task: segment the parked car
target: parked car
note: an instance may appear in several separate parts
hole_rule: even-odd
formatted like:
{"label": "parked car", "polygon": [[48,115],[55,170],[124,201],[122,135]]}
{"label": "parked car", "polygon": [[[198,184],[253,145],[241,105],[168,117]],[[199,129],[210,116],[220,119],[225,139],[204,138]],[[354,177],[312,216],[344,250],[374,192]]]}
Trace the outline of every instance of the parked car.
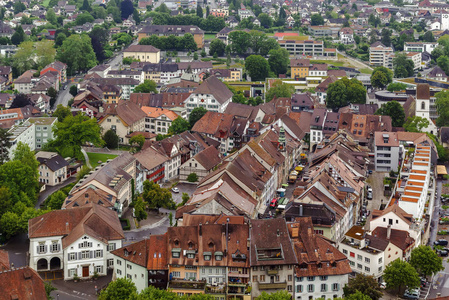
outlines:
{"label": "parked car", "polygon": [[436,240],[434,243],[434,245],[439,246],[446,246],[448,245],[448,241],[444,239],[438,239],[440,240]]}
{"label": "parked car", "polygon": [[171,189],[173,193],[179,193],[179,189],[176,187],[174,187]]}
{"label": "parked car", "polygon": [[420,278],[421,284],[421,288],[424,287],[426,287],[427,284],[427,280],[424,278]]}
{"label": "parked car", "polygon": [[277,198],[273,198],[275,199],[271,199],[273,200],[271,201],[270,206],[271,208],[275,208],[277,205]]}
{"label": "parked car", "polygon": [[379,285],[380,288],[382,289],[386,289],[386,285],[387,287],[386,282],[381,282]]}
{"label": "parked car", "polygon": [[449,252],[448,250],[444,249],[439,249],[438,251],[437,249],[437,254],[440,256],[448,256]]}
{"label": "parked car", "polygon": [[403,297],[409,299],[419,299],[420,291],[419,289],[410,289],[412,290],[407,289],[404,294]]}

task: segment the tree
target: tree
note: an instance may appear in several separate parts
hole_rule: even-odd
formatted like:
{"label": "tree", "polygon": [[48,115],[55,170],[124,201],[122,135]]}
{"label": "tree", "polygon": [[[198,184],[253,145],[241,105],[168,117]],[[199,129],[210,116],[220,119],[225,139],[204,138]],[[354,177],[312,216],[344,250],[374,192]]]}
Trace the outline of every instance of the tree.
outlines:
{"label": "tree", "polygon": [[70,108],[66,107],[61,104],[59,104],[56,109],[52,115],[52,117],[56,117],[58,118],[58,122],[63,122],[64,119],[68,116],[72,115]]}
{"label": "tree", "polygon": [[46,20],[52,24],[55,25],[57,24],[57,18],[53,8],[49,8],[47,11],[46,16]]}
{"label": "tree", "polygon": [[77,16],[75,21],[76,25],[82,25],[88,23],[92,23],[94,20],[93,16],[89,13],[87,12],[83,12],[85,13],[82,13]]}
{"label": "tree", "polygon": [[134,202],[133,200],[134,208],[134,214],[138,222],[144,219],[147,219],[147,215],[148,216],[146,211],[147,203],[143,201],[144,200],[140,197],[138,197]]}
{"label": "tree", "polygon": [[314,26],[324,25],[324,20],[322,16],[318,14],[313,14],[311,17],[311,25]]}
{"label": "tree", "polygon": [[433,35],[432,31],[428,31],[422,36],[422,40],[425,42],[435,42],[435,39]]}
{"label": "tree", "polygon": [[68,66],[68,72],[71,73],[92,68],[97,64],[97,60],[94,52],[92,47],[91,40],[88,35],[84,34],[79,35],[73,34],[65,40],[62,45],[58,50],[57,56],[57,60],[66,63]]}
{"label": "tree", "polygon": [[19,217],[16,213],[10,212],[5,212],[0,219],[0,226],[2,234],[8,239],[19,231]]}
{"label": "tree", "polygon": [[197,121],[201,119],[207,112],[207,110],[203,107],[195,107],[191,112],[189,116],[189,120],[190,128],[194,128],[193,127]]}
{"label": "tree", "polygon": [[156,83],[152,80],[144,80],[144,82],[136,87],[135,86],[134,93],[153,93],[157,94],[158,92]]}
{"label": "tree", "polygon": [[130,145],[134,146],[134,144],[136,148],[136,152],[139,152],[142,148],[145,142],[145,137],[141,134],[140,134],[133,136],[129,141]]}
{"label": "tree", "polygon": [[283,290],[282,291],[278,291],[273,293],[269,293],[263,292],[262,293],[260,296],[255,299],[258,300],[289,300],[292,298],[290,294],[287,291]]}
{"label": "tree", "polygon": [[121,2],[121,16],[122,20],[124,20],[128,19],[129,16],[133,14],[134,8],[133,4],[131,0],[125,0]]}
{"label": "tree", "polygon": [[14,54],[13,59],[12,65],[14,69],[16,69],[17,73],[22,74],[22,73],[35,67],[36,63],[34,59],[35,53],[34,43],[31,41],[28,41],[21,43],[18,48],[16,53]]}
{"label": "tree", "polygon": [[417,116],[412,116],[414,117],[409,117],[403,126],[404,130],[410,132],[422,132],[423,127],[424,128],[427,128],[430,124],[429,120],[425,118]]}
{"label": "tree", "polygon": [[413,249],[411,253],[410,265],[415,268],[418,273],[423,276],[430,276],[439,272],[444,269],[442,262],[442,258],[437,255],[437,254],[430,246],[421,245],[418,247]]}
{"label": "tree", "polygon": [[77,85],[72,85],[73,86],[70,86],[69,92],[74,98],[78,93]]}
{"label": "tree", "polygon": [[99,26],[95,26],[89,34],[89,36],[91,39],[92,47],[95,53],[97,60],[101,62],[102,61],[106,59],[107,57],[106,53],[104,49],[110,45],[108,45],[109,41],[109,31],[105,28]]}
{"label": "tree", "polygon": [[53,41],[44,39],[44,40],[34,43],[34,53],[36,57],[37,61],[37,65],[39,69],[43,68],[54,61],[55,60],[56,50],[54,47],[54,43]]}
{"label": "tree", "polygon": [[344,298],[344,299],[349,300],[369,300],[373,299],[369,296],[359,291],[357,291],[353,294],[349,295],[349,296]]}
{"label": "tree", "polygon": [[374,277],[361,274],[357,274],[354,278],[350,279],[347,285],[343,288],[345,297],[345,299],[351,295],[360,292],[365,295],[369,296],[370,299],[375,300],[379,300],[383,294],[379,286],[377,281]]}
{"label": "tree", "polygon": [[58,33],[56,37],[55,44],[58,47],[62,45],[64,41],[67,37],[63,32],[59,33]]}
{"label": "tree", "polygon": [[361,82],[354,78],[350,80],[345,77],[335,82],[330,84],[327,91],[326,106],[334,110],[337,110],[342,107],[349,105],[349,103],[362,103],[362,104],[366,102],[366,91]]}
{"label": "tree", "polygon": [[393,59],[394,71],[394,75],[396,78],[400,78],[411,77],[414,75],[414,64],[412,60],[408,59],[406,55],[404,54],[397,54],[395,58]]}
{"label": "tree", "polygon": [[449,126],[449,91],[445,90],[436,94],[436,101],[435,101],[438,114],[438,118],[436,120],[436,125],[439,127]]}
{"label": "tree", "polygon": [[173,300],[179,300],[180,298],[178,295],[168,290],[164,290],[156,288],[153,286],[149,286],[140,292],[138,300],[156,299]]}
{"label": "tree", "polygon": [[177,117],[172,123],[168,130],[168,133],[172,135],[173,134],[179,134],[186,131],[190,129],[190,126],[188,121],[181,117]]}
{"label": "tree", "polygon": [[119,138],[115,131],[111,129],[107,130],[103,136],[103,139],[105,143],[105,146],[110,149],[115,149],[118,147],[119,143]]}
{"label": "tree", "polygon": [[[18,26],[15,31],[13,35],[11,37],[11,41],[14,45],[18,45],[24,41],[26,37],[23,29],[22,26]],[[15,3],[19,3],[21,2],[17,2]]]}
{"label": "tree", "polygon": [[57,122],[53,129],[54,136],[57,137],[53,140],[49,141],[45,148],[48,150],[57,151],[62,157],[75,157],[79,159],[83,158],[81,151],[81,146],[89,142],[100,147],[103,143],[100,133],[101,129],[95,118],[92,119],[79,113],[75,116],[68,116],[61,122]]}
{"label": "tree", "polygon": [[381,41],[385,46],[390,47],[391,43],[391,31],[389,29],[385,28],[383,28],[381,34],[382,36]]}
{"label": "tree", "polygon": [[259,13],[258,19],[260,22],[262,27],[268,28],[272,27],[273,23],[273,19],[267,14],[265,13],[261,13],[260,15]]}
{"label": "tree", "polygon": [[83,4],[80,9],[82,11],[86,11],[90,12],[92,9],[88,1],[89,0],[84,0],[83,3]]}
{"label": "tree", "polygon": [[282,48],[277,48],[279,49],[270,50],[269,55],[268,61],[271,71],[275,73],[277,75],[282,74],[286,74],[287,70],[288,70],[289,58],[289,53],[286,49]]}
{"label": "tree", "polygon": [[196,182],[198,181],[198,177],[196,173],[192,172],[194,173],[190,173],[187,178],[187,181],[190,182]]}
{"label": "tree", "polygon": [[213,55],[212,56],[215,54],[218,56],[223,56],[225,52],[225,48],[226,46],[224,42],[219,39],[215,39],[211,41],[209,49],[209,55]]}
{"label": "tree", "polygon": [[246,58],[245,63],[245,67],[252,81],[261,81],[265,80],[269,73],[270,68],[269,67],[268,61],[263,57],[259,55],[251,55]]}
{"label": "tree", "polygon": [[54,210],[60,210],[67,196],[63,191],[60,190],[50,195],[46,201],[46,207],[49,209]]}
{"label": "tree", "polygon": [[403,124],[405,119],[405,113],[403,108],[400,103],[396,102],[398,101],[393,100],[388,102],[384,104],[377,110],[375,114],[379,115],[383,115],[390,116],[392,120],[392,126],[395,127],[402,127]]}
{"label": "tree", "polygon": [[[0,181],[3,187],[8,188],[11,194],[12,203],[23,202],[28,206],[34,205],[34,203],[37,198],[37,194],[39,186],[37,168],[33,167],[39,164],[27,165],[19,160],[15,160],[4,163],[0,167]],[[26,159],[23,161],[30,161],[32,160]]]}
{"label": "tree", "polygon": [[385,268],[383,277],[387,285],[387,288],[398,288],[398,294],[402,287],[406,285],[410,288],[415,288],[419,287],[420,283],[420,279],[418,274],[416,270],[407,262],[403,261],[398,258],[392,262]]}
{"label": "tree", "polygon": [[114,281],[110,282],[106,289],[102,290],[99,296],[98,300],[108,300],[112,299],[116,300],[120,300],[137,299],[137,289],[134,283],[130,279],[126,278],[119,278]]}
{"label": "tree", "polygon": [[390,83],[387,88],[388,91],[392,92],[405,90],[407,87],[407,85],[403,83],[399,82],[393,82],[395,83]]}
{"label": "tree", "polygon": [[[9,133],[8,130],[1,128],[0,129],[0,165],[4,164],[9,158],[9,149],[11,146],[11,142],[9,138],[12,134],[13,133]],[[2,203],[1,200],[0,203]]]}
{"label": "tree", "polygon": [[14,99],[11,104],[10,108],[19,108],[24,107],[28,105],[32,105],[30,98],[27,95],[23,94],[18,94]]}
{"label": "tree", "polygon": [[197,61],[199,57],[197,52],[195,52],[193,58],[196,62]]}
{"label": "tree", "polygon": [[449,57],[445,55],[441,55],[443,56],[439,56],[436,60],[438,66],[447,74],[449,73]]}
{"label": "tree", "polygon": [[203,18],[203,11],[199,3],[198,2],[196,10],[196,14],[199,18]]}
{"label": "tree", "polygon": [[393,75],[392,71],[388,69],[385,67],[376,67],[373,71],[371,78],[371,83],[373,87],[378,88],[383,88],[387,86],[388,84],[392,82]]}
{"label": "tree", "polygon": [[271,101],[274,98],[285,97],[290,98],[291,96],[295,91],[294,87],[295,86],[284,83],[280,80],[276,80],[271,86],[266,95],[265,98],[267,102]]}
{"label": "tree", "polygon": [[228,36],[231,52],[237,54],[242,55],[246,53],[248,49],[251,45],[251,36],[248,32],[242,31],[231,31]]}
{"label": "tree", "polygon": [[54,107],[53,106],[55,103],[57,99],[58,93],[54,87],[50,87],[47,91],[47,94],[50,98],[50,107]]}
{"label": "tree", "polygon": [[25,9],[26,11],[26,7],[23,2],[18,1],[16,3],[15,1],[13,6],[14,10],[14,14],[17,14],[24,11]]}
{"label": "tree", "polygon": [[175,209],[176,205],[173,200],[171,192],[167,188],[162,188],[157,184],[151,181],[146,180],[143,184],[144,188],[143,189],[142,197],[148,204],[150,208],[155,209],[163,208],[170,209]]}

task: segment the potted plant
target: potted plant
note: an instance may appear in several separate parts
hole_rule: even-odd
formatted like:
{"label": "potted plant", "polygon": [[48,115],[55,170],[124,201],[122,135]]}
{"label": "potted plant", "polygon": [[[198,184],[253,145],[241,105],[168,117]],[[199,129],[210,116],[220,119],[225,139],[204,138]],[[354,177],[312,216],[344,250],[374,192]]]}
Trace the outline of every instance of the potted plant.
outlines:
{"label": "potted plant", "polygon": [[74,282],[78,282],[80,278],[79,277],[76,272],[73,277],[74,281]]}
{"label": "potted plant", "polygon": [[100,276],[99,275],[97,271],[95,271],[92,277],[94,280],[98,280],[96,279]]}

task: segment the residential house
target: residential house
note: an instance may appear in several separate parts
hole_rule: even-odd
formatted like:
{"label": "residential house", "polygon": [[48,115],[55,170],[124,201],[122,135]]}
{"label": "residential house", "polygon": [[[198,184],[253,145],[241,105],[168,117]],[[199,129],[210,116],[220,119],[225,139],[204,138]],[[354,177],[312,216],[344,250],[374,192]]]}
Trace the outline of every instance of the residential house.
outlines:
{"label": "residential house", "polygon": [[130,46],[124,50],[123,55],[124,58],[130,58],[140,60],[141,62],[158,63],[160,62],[160,50],[150,45],[132,45]]}
{"label": "residential house", "polygon": [[136,191],[141,193],[143,190],[143,182],[146,180],[151,181],[155,183],[161,183],[165,182],[165,174],[166,164],[169,160],[169,158],[151,147],[148,147],[134,154],[136,161],[137,176],[136,181]]}
{"label": "residential house", "polygon": [[12,83],[12,68],[9,66],[0,66],[0,76],[4,77],[6,80],[6,85],[8,85]]}
{"label": "residential house", "polygon": [[162,155],[168,158],[165,164],[165,168],[164,180],[167,181],[171,180],[179,176],[179,168],[181,165],[181,153],[178,145],[168,140],[161,140],[163,141],[153,142],[148,146],[160,153]]}
{"label": "residential house", "polygon": [[309,71],[310,63],[309,59],[292,59],[290,60],[291,74],[291,78],[297,80],[301,78],[305,78],[309,76]]}
{"label": "residential house", "polygon": [[287,40],[281,39],[283,40],[278,40],[279,45],[283,48],[287,50],[292,56],[324,56],[325,54],[324,46],[323,41],[303,40]]}
{"label": "residential house", "polygon": [[374,160],[375,164],[375,170],[387,172],[392,171],[397,171],[402,161],[404,151],[404,147],[400,145],[397,133],[393,132],[375,132],[375,139],[374,137],[375,145],[375,156]]}
{"label": "residential house", "polygon": [[200,74],[200,78],[202,79],[202,75],[206,74],[207,72],[210,76],[214,76],[221,80],[226,82],[229,81],[241,81],[242,79],[242,70],[240,69],[232,68],[230,69],[212,69],[209,71],[204,72],[204,74]]}
{"label": "residential house", "polygon": [[58,75],[58,79],[60,83],[65,83],[67,80],[67,65],[64,63],[57,61],[55,61],[44,67],[40,72],[40,76],[42,76],[46,73],[51,71],[52,72],[56,72]]}
{"label": "residential house", "polygon": [[35,134],[34,133],[35,138],[34,142],[36,149],[40,150],[45,146],[47,142],[54,139],[53,128],[57,122],[57,117],[32,117],[27,120],[27,123],[34,124]]}
{"label": "residential house", "polygon": [[392,60],[394,53],[392,48],[391,47],[387,47],[381,43],[377,42],[369,47],[369,61],[370,65],[375,66],[383,66],[387,68],[392,68]]}
{"label": "residential house", "polygon": [[140,83],[138,84],[142,84],[144,81],[144,75],[143,71],[122,70],[110,70],[107,74],[107,78],[129,78],[137,80]]}
{"label": "residential house", "polygon": [[330,75],[330,76],[320,83],[315,89],[317,95],[319,99],[319,103],[321,104],[325,104],[326,103],[327,91],[328,88],[331,83],[333,83],[338,80],[336,76]]}
{"label": "residential house", "polygon": [[108,73],[111,69],[111,66],[107,64],[99,64],[101,65],[97,65],[88,71],[88,74],[94,74],[94,73],[98,75],[102,78],[106,78],[106,77]]}
{"label": "residential house", "polygon": [[421,53],[417,52],[408,52],[406,53],[407,59],[408,59],[412,60],[414,65],[414,70],[421,70],[423,66],[422,65],[422,57]]}
{"label": "residential house", "polygon": [[343,27],[339,32],[340,42],[344,44],[353,44],[354,42],[353,30],[352,29],[348,27]]}
{"label": "residential house", "polygon": [[83,278],[89,278],[95,274],[106,275],[108,268],[112,268],[114,263],[111,251],[122,246],[122,241],[125,237],[118,218],[116,212],[96,204],[90,204],[83,207],[60,210],[55,210],[35,218],[28,220],[28,234],[30,241],[29,251],[30,255],[29,262],[31,268],[39,272],[48,271],[62,270],[64,279],[72,279],[76,276]]}
{"label": "residential house", "polygon": [[192,173],[196,174],[199,182],[212,171],[214,167],[221,163],[221,156],[219,151],[213,146],[209,146],[209,147],[198,153],[194,156],[189,159],[181,165],[179,169],[179,181],[187,181],[188,176]]}
{"label": "residential house", "polygon": [[31,94],[31,90],[35,84],[33,83],[37,81],[33,76],[36,71],[37,70],[28,70],[16,79],[14,81],[14,86],[17,91],[22,94]]}
{"label": "residential house", "polygon": [[[79,190],[67,196],[63,203],[61,209],[80,207],[87,205],[90,203],[92,203],[103,206],[110,209],[115,210],[119,203],[117,203],[117,198],[103,190],[96,187],[92,185]],[[121,212],[118,211],[118,216],[121,217]]]}
{"label": "residential house", "polygon": [[448,77],[444,71],[438,66],[435,66],[429,73],[425,75],[425,78],[432,80],[447,82],[448,81]]}
{"label": "residential house", "polygon": [[199,28],[200,27],[189,25],[150,25],[142,28],[142,29],[138,34],[138,41],[145,37],[148,37],[152,35],[163,36],[168,36],[172,35],[181,37],[188,33],[192,34],[196,43],[198,48],[204,48],[204,31]]}
{"label": "residential house", "polygon": [[186,99],[185,104],[187,108],[188,114],[196,107],[203,107],[212,112],[217,112],[221,113],[224,112],[228,104],[231,102],[233,94],[224,83],[214,76],[211,76],[204,80],[202,84]]}
{"label": "residential house", "polygon": [[128,101],[118,104],[107,104],[104,108],[104,112],[98,114],[97,117],[99,120],[99,125],[103,128],[104,132],[110,129],[116,132],[119,138],[120,143],[128,144],[128,139],[126,136],[130,133],[136,131],[145,131],[145,120],[146,114],[139,106],[132,102]]}
{"label": "residential house", "polygon": [[92,78],[88,81],[95,83],[99,85],[114,85],[118,86],[121,90],[122,91],[121,98],[127,100],[129,99],[131,93],[133,93],[135,87],[141,83],[137,80],[132,78]]}
{"label": "residential house", "polygon": [[438,45],[438,43],[436,42],[405,42],[404,45],[404,51],[407,52],[415,52],[424,53],[422,52],[432,53],[432,52]]}
{"label": "residential house", "polygon": [[257,220],[251,220],[250,235],[250,259],[252,284],[251,297],[257,297],[263,292],[271,293],[282,290],[287,291],[293,296],[295,268],[299,263],[292,244],[290,238],[288,225],[284,219],[275,218],[277,219]]}
{"label": "residential house", "polygon": [[327,64],[314,64],[309,67],[309,69],[308,76],[313,77],[317,76],[322,77],[328,76],[327,75],[327,71],[328,69]]}
{"label": "residential house", "polygon": [[153,133],[158,134],[166,135],[173,121],[179,117],[177,114],[170,110],[158,107],[142,106],[141,109],[146,115],[145,118],[145,131]]}
{"label": "residential house", "polygon": [[136,160],[130,153],[124,153],[108,162],[104,162],[82,178],[72,189],[69,194],[70,196],[87,187],[94,187],[101,190],[117,199],[114,209],[119,215],[126,210],[131,201],[132,187],[131,189],[132,179],[136,178],[137,171],[136,170]]}
{"label": "residential house", "polygon": [[316,100],[314,98],[310,93],[302,93],[300,94],[296,93],[292,95],[291,100],[291,110],[294,112],[298,112],[307,111],[312,112],[314,109]]}
{"label": "residential house", "polygon": [[[335,247],[324,237],[314,232],[314,226],[310,217],[297,218],[291,223],[286,222],[296,256],[297,260],[297,264],[294,269],[294,295],[293,299],[316,299],[320,298],[329,299],[343,297],[343,287],[349,282],[349,274],[352,273],[347,257]],[[287,291],[289,291],[288,284]]]}
{"label": "residential house", "polygon": [[47,299],[46,287],[43,280],[39,274],[35,271],[29,267],[22,267],[18,268],[14,268],[9,270],[4,270],[0,271],[0,289],[2,292],[2,298],[7,299],[21,299],[26,300],[43,299]]}
{"label": "residential house", "polygon": [[35,156],[39,164],[38,171],[39,169],[39,182],[49,186],[57,185],[63,183],[67,178],[67,170],[68,162],[61,156],[55,152],[39,151]]}

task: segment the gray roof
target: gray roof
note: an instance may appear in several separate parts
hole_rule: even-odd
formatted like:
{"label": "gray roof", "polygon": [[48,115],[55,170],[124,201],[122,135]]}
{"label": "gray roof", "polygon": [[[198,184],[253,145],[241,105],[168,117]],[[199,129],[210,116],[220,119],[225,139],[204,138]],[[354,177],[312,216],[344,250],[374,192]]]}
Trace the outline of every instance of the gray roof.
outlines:
{"label": "gray roof", "polygon": [[50,152],[41,151],[36,154],[36,159],[40,162],[38,163],[43,164],[47,166],[50,170],[54,172],[68,165],[68,163],[63,157],[56,153]]}

